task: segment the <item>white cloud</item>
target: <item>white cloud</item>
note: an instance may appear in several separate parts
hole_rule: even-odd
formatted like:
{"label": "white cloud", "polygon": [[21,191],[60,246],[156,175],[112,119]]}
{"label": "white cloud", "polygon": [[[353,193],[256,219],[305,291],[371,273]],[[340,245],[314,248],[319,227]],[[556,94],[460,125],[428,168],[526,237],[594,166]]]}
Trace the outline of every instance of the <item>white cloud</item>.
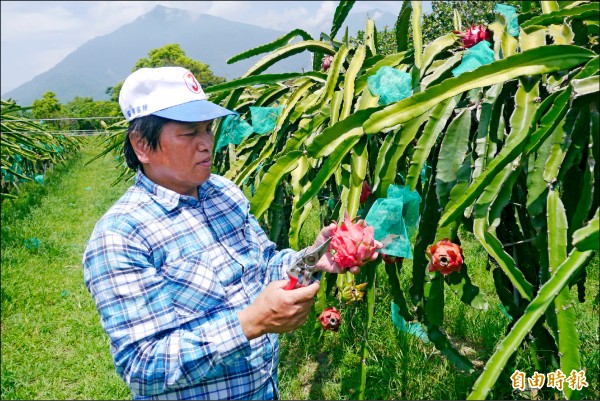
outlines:
{"label": "white cloud", "polygon": [[[94,37],[107,34],[143,15],[159,4],[169,7],[183,9],[195,14],[205,13],[231,20],[288,32],[296,28],[301,28],[314,35],[328,31],[339,1],[51,1],[1,1],[1,63],[1,94],[6,92],[29,80],[34,76],[51,68],[75,49]],[[351,12],[359,12],[376,9],[398,15],[402,1],[356,1]],[[424,12],[431,4],[426,1],[423,5]]]}

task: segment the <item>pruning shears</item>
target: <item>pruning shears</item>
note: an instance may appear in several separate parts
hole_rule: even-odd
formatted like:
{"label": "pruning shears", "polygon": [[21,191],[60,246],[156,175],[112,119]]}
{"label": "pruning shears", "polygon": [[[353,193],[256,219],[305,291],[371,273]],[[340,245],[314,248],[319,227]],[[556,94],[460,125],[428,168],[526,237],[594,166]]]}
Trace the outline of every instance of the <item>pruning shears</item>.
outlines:
{"label": "pruning shears", "polygon": [[298,258],[294,264],[286,271],[290,279],[289,283],[283,289],[288,290],[294,289],[297,286],[303,287],[312,284],[317,278],[320,272],[315,270],[316,264],[327,250],[332,239],[331,237],[318,247]]}

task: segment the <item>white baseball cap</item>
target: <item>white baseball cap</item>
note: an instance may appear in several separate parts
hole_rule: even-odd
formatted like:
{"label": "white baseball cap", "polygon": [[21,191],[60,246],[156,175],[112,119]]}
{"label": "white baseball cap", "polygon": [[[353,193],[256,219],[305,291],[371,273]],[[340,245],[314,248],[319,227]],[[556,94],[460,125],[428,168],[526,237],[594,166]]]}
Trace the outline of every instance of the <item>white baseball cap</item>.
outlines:
{"label": "white baseball cap", "polygon": [[127,77],[122,86],[119,96],[119,104],[122,112],[127,121],[143,116],[154,115],[177,121],[188,122],[194,122],[205,121],[237,113],[222,107],[208,100],[198,81],[190,71],[182,67],[160,67],[156,68],[140,68]]}

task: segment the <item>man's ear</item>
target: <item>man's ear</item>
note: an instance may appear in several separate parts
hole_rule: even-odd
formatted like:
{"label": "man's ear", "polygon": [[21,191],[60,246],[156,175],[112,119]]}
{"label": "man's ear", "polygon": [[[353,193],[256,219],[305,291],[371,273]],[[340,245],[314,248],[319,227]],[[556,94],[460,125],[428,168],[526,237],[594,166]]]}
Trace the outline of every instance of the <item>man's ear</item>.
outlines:
{"label": "man's ear", "polygon": [[151,150],[146,140],[143,139],[141,135],[133,131],[130,135],[130,141],[134,151],[139,161],[143,164],[149,163],[149,154]]}

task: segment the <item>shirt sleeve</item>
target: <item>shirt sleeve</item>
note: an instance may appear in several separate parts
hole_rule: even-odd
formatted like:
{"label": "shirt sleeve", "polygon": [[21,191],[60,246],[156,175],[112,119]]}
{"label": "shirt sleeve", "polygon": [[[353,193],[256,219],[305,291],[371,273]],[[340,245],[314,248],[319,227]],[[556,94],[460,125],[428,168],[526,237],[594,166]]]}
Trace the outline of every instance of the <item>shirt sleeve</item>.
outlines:
{"label": "shirt sleeve", "polygon": [[171,297],[164,280],[153,265],[150,250],[140,241],[133,240],[133,236],[109,230],[93,236],[88,245],[83,258],[85,284],[94,299],[101,318],[101,322],[110,339],[111,348],[117,371],[135,394],[147,396],[160,394],[191,386],[236,360],[251,353],[250,346],[235,312],[191,329],[181,328]]}

